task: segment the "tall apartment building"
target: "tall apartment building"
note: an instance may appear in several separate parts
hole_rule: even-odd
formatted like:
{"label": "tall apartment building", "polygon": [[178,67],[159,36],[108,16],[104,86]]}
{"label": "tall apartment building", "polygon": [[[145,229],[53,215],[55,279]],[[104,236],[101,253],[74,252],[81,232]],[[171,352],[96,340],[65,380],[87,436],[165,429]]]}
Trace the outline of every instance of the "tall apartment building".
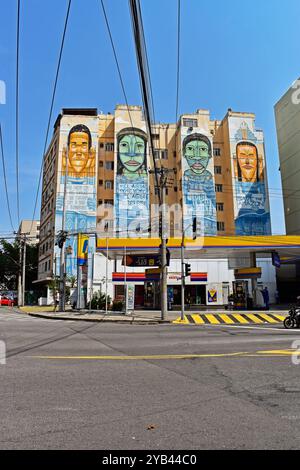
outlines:
{"label": "tall apartment building", "polygon": [[300,235],[300,187],[299,183],[300,169],[300,111],[299,86],[296,85],[289,88],[287,92],[282,96],[275,106],[275,114],[279,154],[285,216],[286,232],[289,235]]}
{"label": "tall apartment building", "polygon": [[[134,233],[145,237],[158,232],[157,191],[152,160],[149,155],[146,127],[141,106],[117,105],[114,114],[98,114],[97,109],[63,109],[55,122],[52,140],[44,159],[39,258],[39,281],[47,281],[57,271],[59,251],[55,244],[55,235],[63,228],[71,233],[105,231],[116,237],[127,237]],[[166,193],[166,203],[170,209],[169,220],[170,237],[180,236],[184,225],[185,234],[190,236],[192,219],[197,218],[199,235],[227,236],[236,235],[267,235],[271,233],[263,132],[255,127],[255,115],[251,113],[233,112],[230,108],[222,121],[212,120],[208,110],[199,109],[195,113],[182,115],[177,123],[153,125],[152,132],[155,162],[158,167],[162,166],[170,170]],[[75,235],[66,242],[71,248],[66,264],[68,274],[77,274],[77,243]],[[221,274],[227,285],[233,274]],[[116,263],[111,268],[111,278],[118,268]],[[183,207],[183,219],[180,215]]]}
{"label": "tall apartment building", "polygon": [[39,243],[40,225],[40,221],[38,220],[27,220],[23,219],[20,223],[17,235],[26,235],[27,239],[27,244],[31,244],[33,245]]}

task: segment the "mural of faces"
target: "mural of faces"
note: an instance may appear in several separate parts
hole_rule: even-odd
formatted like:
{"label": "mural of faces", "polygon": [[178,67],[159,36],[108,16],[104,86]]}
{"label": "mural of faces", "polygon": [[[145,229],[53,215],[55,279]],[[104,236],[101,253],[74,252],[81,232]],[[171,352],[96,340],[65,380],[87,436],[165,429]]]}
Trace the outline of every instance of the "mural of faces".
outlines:
{"label": "mural of faces", "polygon": [[246,182],[258,182],[258,154],[257,149],[255,145],[249,142],[242,142],[237,145],[237,152],[236,150],[237,157],[238,177],[239,181]]}
{"label": "mural of faces", "polygon": [[140,134],[133,133],[132,132],[119,135],[118,144],[118,156],[119,158],[118,173],[128,173],[133,175],[139,171],[145,165],[146,155],[146,141],[145,137]]}
{"label": "mural of faces", "polygon": [[[81,124],[73,127],[70,131],[68,139],[68,174],[74,176],[82,177],[87,175],[94,176],[95,172],[95,150],[91,146],[91,135],[89,129]],[[66,162],[67,154],[66,149],[64,149],[63,160],[63,170],[66,170]]]}
{"label": "mural of faces", "polygon": [[183,153],[189,166],[191,171],[196,175],[201,175],[206,171],[209,161],[211,157],[211,146],[210,142],[206,137],[199,134],[195,134],[185,138],[183,144]]}

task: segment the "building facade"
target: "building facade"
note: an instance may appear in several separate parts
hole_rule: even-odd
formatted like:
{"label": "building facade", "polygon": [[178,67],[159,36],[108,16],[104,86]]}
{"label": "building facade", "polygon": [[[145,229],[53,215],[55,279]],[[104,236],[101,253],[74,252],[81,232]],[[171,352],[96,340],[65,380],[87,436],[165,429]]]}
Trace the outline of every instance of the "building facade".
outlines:
{"label": "building facade", "polygon": [[[53,137],[44,160],[39,258],[39,280],[45,282],[58,272],[60,251],[55,244],[55,237],[60,230],[68,230],[66,270],[69,275],[77,275],[77,233],[97,233],[107,236],[124,238],[137,235],[142,237],[157,236],[159,231],[159,217],[158,196],[153,161],[149,154],[146,126],[141,106],[117,105],[114,114],[98,114],[97,109],[63,109],[55,123]],[[270,235],[271,231],[263,132],[255,128],[255,114],[229,111],[222,121],[212,120],[208,111],[200,109],[193,114],[183,114],[177,123],[152,125],[155,165],[169,169],[166,192],[168,237],[181,236],[183,228],[187,237],[191,235],[193,217],[197,218],[197,235],[225,236],[240,235]],[[199,275],[192,284],[195,303],[207,303],[209,286],[213,285],[220,293],[217,303],[226,303],[227,285],[233,280],[233,272],[221,265],[202,265],[199,259],[192,267],[192,271]],[[88,278],[94,278],[96,287],[105,275],[103,269],[104,263],[98,255],[90,263]],[[111,295],[115,297],[121,282],[117,280],[121,261],[114,260],[109,266]],[[143,284],[142,273],[138,268],[131,272],[141,272],[140,281],[136,281],[139,303],[145,296],[145,289],[139,288]],[[173,275],[172,281],[175,286],[180,283],[175,274],[181,271],[172,259],[169,270]],[[89,257],[95,252],[95,242],[89,237]]]}
{"label": "building facade", "polygon": [[294,85],[282,96],[275,106],[275,114],[276,124],[282,186],[284,207],[285,216],[286,232],[289,235],[300,234],[300,189],[299,185],[300,165],[300,101],[299,86]]}
{"label": "building facade", "polygon": [[40,225],[40,221],[38,220],[27,220],[23,219],[20,223],[19,229],[18,230],[17,235],[26,235],[26,243],[34,245],[39,243]]}

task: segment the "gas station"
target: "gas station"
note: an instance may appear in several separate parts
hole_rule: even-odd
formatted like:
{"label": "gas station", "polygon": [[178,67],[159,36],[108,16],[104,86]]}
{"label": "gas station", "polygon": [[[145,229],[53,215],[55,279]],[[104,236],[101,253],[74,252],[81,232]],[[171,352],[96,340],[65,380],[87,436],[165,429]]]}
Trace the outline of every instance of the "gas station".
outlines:
{"label": "gas station", "polygon": [[[223,301],[217,302],[217,289],[211,286],[208,272],[190,272],[187,278],[188,296],[200,297],[205,290],[206,302],[200,302],[210,306],[228,303],[229,294],[234,300],[233,308],[242,309],[259,307],[257,296],[258,284],[262,271],[258,264],[258,260],[266,260],[274,268],[274,273],[285,263],[300,256],[300,236],[284,236],[228,236],[188,238],[184,239],[184,259],[186,264],[195,261],[205,261],[228,262],[228,266],[232,273],[231,280],[223,279],[223,289],[227,287],[227,295],[223,294]],[[159,249],[161,241],[159,238],[104,238],[98,236],[96,250],[113,264],[111,279],[116,291],[119,284],[123,285],[127,290],[127,285],[136,282],[140,297],[144,296],[144,308],[160,309],[160,282]],[[175,293],[168,290],[168,295],[175,305],[180,304],[180,298],[181,270],[177,268],[176,272],[170,272],[168,276],[168,285],[176,286]],[[167,245],[169,251],[171,263],[180,262],[181,256],[182,238],[169,238]],[[197,304],[199,302],[189,302],[185,295],[185,302]],[[121,261],[123,267],[121,271],[118,267]],[[133,273],[131,267],[137,267]],[[275,284],[277,278],[274,274]]]}

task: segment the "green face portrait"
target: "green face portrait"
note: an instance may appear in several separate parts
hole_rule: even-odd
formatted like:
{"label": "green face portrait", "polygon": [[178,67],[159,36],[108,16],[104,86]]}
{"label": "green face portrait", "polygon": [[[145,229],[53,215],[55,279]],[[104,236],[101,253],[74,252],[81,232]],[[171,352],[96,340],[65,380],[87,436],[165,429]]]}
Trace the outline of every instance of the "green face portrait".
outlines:
{"label": "green face portrait", "polygon": [[199,139],[195,139],[188,142],[185,146],[184,151],[184,155],[190,168],[194,173],[199,175],[203,173],[206,169],[210,158],[210,149],[208,143],[204,141]]}
{"label": "green face portrait", "polygon": [[145,153],[146,147],[145,140],[141,137],[137,135],[131,134],[126,134],[120,138],[119,143],[118,150],[120,162],[127,172],[133,173],[137,172],[141,168],[144,163],[145,159]]}

